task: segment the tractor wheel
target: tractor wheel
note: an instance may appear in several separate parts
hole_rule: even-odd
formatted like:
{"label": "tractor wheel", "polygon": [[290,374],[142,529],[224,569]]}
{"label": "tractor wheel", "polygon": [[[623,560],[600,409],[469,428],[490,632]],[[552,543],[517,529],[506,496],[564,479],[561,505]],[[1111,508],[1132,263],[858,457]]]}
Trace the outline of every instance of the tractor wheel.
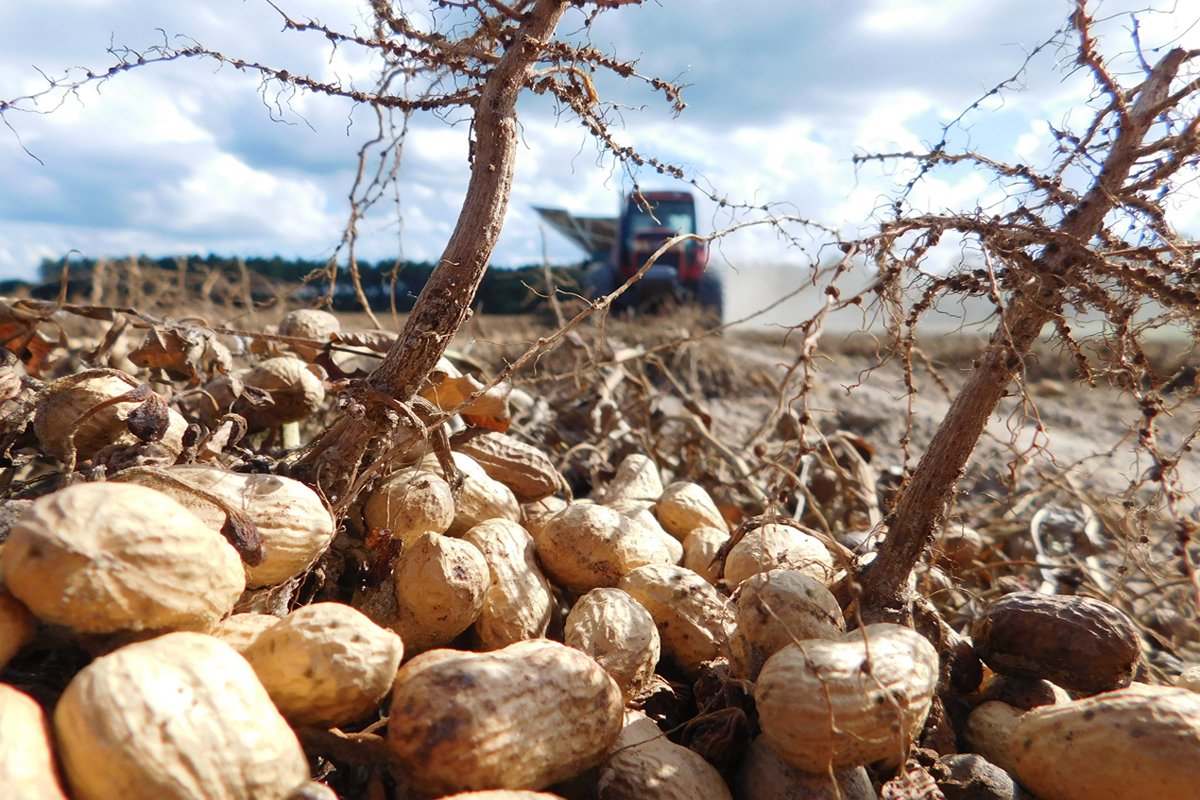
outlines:
{"label": "tractor wheel", "polygon": [[703,275],[699,286],[698,299],[701,309],[714,319],[715,325],[720,325],[723,321],[723,304],[724,298],[723,283],[720,277],[714,273],[706,271]]}
{"label": "tractor wheel", "polygon": [[612,272],[608,265],[602,262],[597,262],[589,265],[583,270],[582,279],[582,293],[587,300],[594,301],[612,292],[615,287]]}
{"label": "tractor wheel", "polygon": [[[606,263],[598,262],[587,267],[582,274],[583,296],[589,301],[594,301],[612,293],[617,286],[612,268]],[[628,301],[624,295],[614,301],[610,308],[611,312],[616,313],[628,308]]]}

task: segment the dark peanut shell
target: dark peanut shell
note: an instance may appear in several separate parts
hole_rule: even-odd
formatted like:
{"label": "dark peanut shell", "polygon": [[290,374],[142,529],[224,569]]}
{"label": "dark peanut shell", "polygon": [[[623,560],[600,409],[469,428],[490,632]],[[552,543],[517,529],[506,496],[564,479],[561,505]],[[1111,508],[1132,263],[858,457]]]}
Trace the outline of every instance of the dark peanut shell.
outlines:
{"label": "dark peanut shell", "polygon": [[996,601],[976,623],[972,632],[975,649],[984,662],[996,672],[1012,676],[1044,679],[1075,692],[1088,695],[1129,686],[1140,657],[1140,640],[1134,624],[1122,611],[1103,601],[1077,596],[1061,596],[1022,592],[1007,595]]}

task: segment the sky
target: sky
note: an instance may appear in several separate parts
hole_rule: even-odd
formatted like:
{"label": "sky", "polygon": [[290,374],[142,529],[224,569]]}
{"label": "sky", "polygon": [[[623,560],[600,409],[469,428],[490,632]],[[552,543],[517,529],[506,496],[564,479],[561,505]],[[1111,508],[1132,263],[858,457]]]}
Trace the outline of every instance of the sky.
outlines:
{"label": "sky", "polygon": [[[688,177],[720,198],[813,218],[845,232],[871,224],[909,174],[897,165],[854,165],[855,154],[925,149],[987,90],[1020,70],[1027,52],[1063,25],[1072,5],[1064,0],[814,0],[663,0],[605,11],[586,32],[594,47],[638,62],[638,71],[684,83],[687,108],[677,118],[638,83],[613,77],[597,79],[599,97],[621,106],[613,134],[622,142],[684,168]],[[32,278],[38,262],[74,251],[89,257],[207,253],[326,259],[341,238],[358,145],[373,132],[368,115],[342,100],[301,94],[280,101],[255,78],[209,62],[193,60],[142,67],[60,99],[42,98],[35,113],[9,110],[0,128],[0,278]],[[345,46],[333,51],[321,37],[282,31],[279,17],[264,0],[207,0],[201,4],[142,0],[59,0],[5,4],[0,27],[0,99],[38,92],[69,68],[102,69],[113,62],[108,46],[144,47],[180,35],[235,56],[369,88],[373,64]],[[509,214],[492,261],[513,266],[539,261],[574,262],[581,256],[570,243],[539,225],[533,205],[558,206],[583,214],[614,214],[630,180],[587,136],[578,123],[540,97],[520,105],[521,139]],[[363,259],[437,259],[454,224],[467,180],[468,127],[461,112],[450,117],[414,116],[406,142],[399,197],[365,222],[357,255]],[[1070,51],[1051,49],[1035,60],[1014,88],[985,102],[951,130],[955,141],[1001,160],[1043,165],[1052,140],[1049,126],[1077,117],[1087,84],[1069,67]],[[1128,51],[1129,9],[1140,8],[1143,47],[1200,46],[1196,14],[1173,0],[1092,3],[1107,50]],[[769,228],[754,228],[722,239],[715,257],[735,269],[806,263],[811,254]],[[999,190],[985,175],[961,169],[925,181],[913,201],[933,209],[974,208]],[[293,18],[313,18],[345,31],[365,28],[360,0],[276,0]],[[714,231],[732,221],[713,202],[701,199],[701,228]],[[1200,202],[1173,211],[1184,230],[1200,235]],[[569,39],[582,37],[580,13],[570,12],[558,30]],[[643,173],[644,188],[680,188]]]}

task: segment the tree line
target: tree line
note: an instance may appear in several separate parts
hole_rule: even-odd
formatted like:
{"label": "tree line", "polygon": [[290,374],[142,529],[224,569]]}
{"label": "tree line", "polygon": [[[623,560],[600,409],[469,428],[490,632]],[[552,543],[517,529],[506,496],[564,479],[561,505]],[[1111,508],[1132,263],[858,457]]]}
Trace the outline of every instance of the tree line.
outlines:
{"label": "tree line", "polygon": [[[99,259],[87,257],[42,260],[37,268],[37,281],[0,280],[0,295],[28,295],[50,300],[59,296],[65,280],[69,298],[83,301],[93,294],[97,279],[114,281],[127,289],[131,280],[154,286],[182,280],[191,292],[203,292],[206,299],[222,301],[229,293],[226,288],[241,281],[249,284],[246,291],[254,303],[266,303],[281,297],[313,305],[327,304],[335,310],[351,311],[362,308],[348,266],[340,265],[332,277],[329,262],[279,257],[235,257],[211,254],[163,257],[135,256]],[[535,312],[544,306],[549,286],[568,291],[578,288],[581,265],[547,267],[533,264],[513,268],[493,267],[487,270],[475,302],[476,309],[493,314],[517,314]],[[374,310],[409,312],[437,265],[429,261],[358,262],[357,269],[364,296]],[[212,277],[223,279],[215,289]]]}

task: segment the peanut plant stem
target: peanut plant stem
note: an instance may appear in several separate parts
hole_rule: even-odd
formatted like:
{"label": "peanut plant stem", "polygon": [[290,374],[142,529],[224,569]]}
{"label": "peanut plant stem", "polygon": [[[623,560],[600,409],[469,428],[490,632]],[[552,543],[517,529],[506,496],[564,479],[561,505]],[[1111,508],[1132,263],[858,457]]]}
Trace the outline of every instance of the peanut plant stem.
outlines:
{"label": "peanut plant stem", "polygon": [[1071,246],[1046,247],[1028,276],[1020,276],[1020,283],[997,328],[923,455],[897,503],[885,539],[876,558],[860,576],[860,614],[865,623],[880,621],[908,622],[911,616],[910,575],[942,522],[967,462],[987,423],[1045,324],[1061,313],[1063,291],[1086,263],[1088,244],[1103,230],[1106,215],[1122,201],[1123,189],[1151,126],[1165,109],[1171,83],[1188,54],[1178,48],[1166,54],[1132,94],[1138,99],[1119,118],[1120,128],[1091,187],[1056,229]]}
{"label": "peanut plant stem", "polygon": [[[471,177],[457,224],[435,270],[420,295],[396,343],[369,379],[370,388],[405,404],[413,398],[467,317],[503,224],[513,179],[517,140],[516,102],[538,57],[542,53],[570,2],[566,0],[538,0],[526,14],[511,42],[490,73],[474,111]],[[353,483],[361,461],[372,439],[394,427],[385,407],[367,402],[332,425],[291,471],[296,476],[320,487],[331,502],[344,505],[344,494]]]}

